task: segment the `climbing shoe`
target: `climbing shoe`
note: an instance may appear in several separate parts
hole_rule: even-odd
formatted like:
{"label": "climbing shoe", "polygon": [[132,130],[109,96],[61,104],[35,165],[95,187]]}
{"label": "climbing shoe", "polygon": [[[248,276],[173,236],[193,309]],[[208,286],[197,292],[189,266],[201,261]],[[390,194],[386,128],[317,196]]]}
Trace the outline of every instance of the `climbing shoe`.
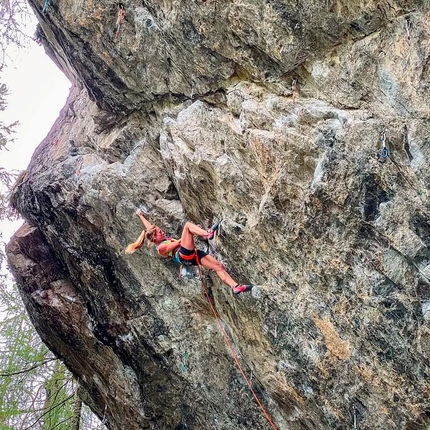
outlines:
{"label": "climbing shoe", "polygon": [[208,234],[204,237],[208,240],[212,240],[214,238],[215,234],[218,230],[219,226],[219,222],[217,222],[208,230]]}
{"label": "climbing shoe", "polygon": [[245,292],[250,291],[253,287],[253,285],[235,285],[237,286],[233,287],[233,293],[236,295]]}

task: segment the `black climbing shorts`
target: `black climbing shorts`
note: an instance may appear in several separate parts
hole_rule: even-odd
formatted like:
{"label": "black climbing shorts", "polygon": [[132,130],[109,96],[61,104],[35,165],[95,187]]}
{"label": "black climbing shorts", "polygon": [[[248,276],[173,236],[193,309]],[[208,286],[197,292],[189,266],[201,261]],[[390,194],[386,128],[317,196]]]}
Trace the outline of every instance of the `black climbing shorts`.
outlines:
{"label": "black climbing shorts", "polygon": [[[195,252],[194,250],[190,250],[185,248],[181,246],[179,249],[179,259],[182,264],[186,266],[195,266],[197,265],[197,261],[195,255],[192,259],[188,260],[187,260],[181,257],[181,254],[188,256],[192,256]],[[199,262],[204,257],[208,255],[208,254],[203,251],[199,250],[196,250],[198,256]]]}

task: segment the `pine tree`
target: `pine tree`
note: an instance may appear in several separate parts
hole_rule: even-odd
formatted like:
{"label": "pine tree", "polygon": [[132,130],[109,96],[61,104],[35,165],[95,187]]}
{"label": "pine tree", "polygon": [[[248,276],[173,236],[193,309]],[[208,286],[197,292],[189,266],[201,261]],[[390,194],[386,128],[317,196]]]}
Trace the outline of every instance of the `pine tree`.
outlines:
{"label": "pine tree", "polygon": [[[77,394],[77,385],[65,367],[44,345],[31,324],[16,287],[4,266],[5,260],[4,246],[0,233],[0,381],[0,430],[36,429],[45,430],[59,430],[100,429],[104,427],[94,419],[94,415],[82,409],[82,403]],[[15,177],[0,167],[0,222],[11,218],[7,196]]]}
{"label": "pine tree", "polygon": [[[16,126],[18,125],[18,121],[16,121],[11,124],[7,125],[2,121],[0,121],[0,150],[6,148],[6,144],[14,140],[12,136],[15,131]],[[5,110],[7,105],[6,98],[8,91],[6,85],[0,82],[0,112]]]}
{"label": "pine tree", "polygon": [[[30,16],[30,12],[29,5],[26,0],[0,0],[0,74],[6,64],[8,47],[13,46],[17,48],[23,48],[28,46],[30,37],[23,30],[23,26]],[[18,123],[17,121],[11,124],[6,124],[0,120],[0,150],[6,148],[6,144],[12,141],[12,135],[15,131],[15,128]],[[7,105],[6,98],[8,92],[6,84],[0,82],[0,112],[5,110]]]}
{"label": "pine tree", "polygon": [[23,30],[23,24],[29,16],[30,10],[27,1],[23,0],[0,0],[0,72],[2,69],[6,60],[6,53],[8,46],[13,45],[20,47],[26,46],[28,37]]}
{"label": "pine tree", "polygon": [[34,429],[49,430],[74,430],[85,429],[102,430],[103,426],[88,409],[83,408],[82,402],[77,394],[78,386],[61,361],[55,358],[42,342],[32,326],[24,309],[16,288],[7,275],[0,275],[0,312],[4,318],[0,325],[0,430]]}

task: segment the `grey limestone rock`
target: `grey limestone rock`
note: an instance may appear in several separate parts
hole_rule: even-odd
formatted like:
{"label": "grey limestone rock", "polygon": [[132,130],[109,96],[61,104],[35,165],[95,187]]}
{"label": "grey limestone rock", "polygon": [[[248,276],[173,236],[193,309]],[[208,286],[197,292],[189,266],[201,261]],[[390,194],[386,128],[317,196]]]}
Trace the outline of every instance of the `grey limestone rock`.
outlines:
{"label": "grey limestone rock", "polygon": [[[238,281],[257,285],[252,292],[236,296],[212,273],[205,273],[214,304],[233,347],[278,430],[353,429],[354,419],[359,430],[423,430],[430,427],[429,379],[430,223],[429,185],[430,127],[430,2],[419,0],[265,0],[127,1],[119,35],[115,38],[118,3],[55,1],[43,15],[40,4],[30,0],[40,20],[45,49],[73,83],[68,102],[14,190],[12,202],[27,221],[8,244],[7,254],[28,312],[43,341],[66,363],[81,385],[83,398],[111,429],[270,429],[270,425],[254,401],[226,346],[199,281],[178,279],[178,267],[157,257],[154,247],[147,246],[130,256],[123,249],[141,233],[142,226],[134,212],[141,207],[151,220],[176,237],[187,219],[207,227],[222,218],[222,233],[213,246],[215,254]],[[380,159],[381,136],[384,132],[389,157]]]}

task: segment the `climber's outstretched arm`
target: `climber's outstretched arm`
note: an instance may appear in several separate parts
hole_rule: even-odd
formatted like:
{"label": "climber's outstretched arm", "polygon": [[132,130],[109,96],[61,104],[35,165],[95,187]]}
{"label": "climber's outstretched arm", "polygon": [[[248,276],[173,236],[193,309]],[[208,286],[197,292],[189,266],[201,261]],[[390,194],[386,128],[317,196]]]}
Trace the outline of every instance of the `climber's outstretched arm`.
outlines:
{"label": "climber's outstretched arm", "polygon": [[157,249],[159,254],[162,256],[167,257],[170,251],[171,251],[175,252],[177,248],[179,248],[181,245],[181,240],[178,240],[178,241],[167,243],[163,243],[160,245],[159,245]]}
{"label": "climber's outstretched arm", "polygon": [[152,227],[153,225],[145,218],[141,209],[139,209],[136,211],[136,215],[137,214],[144,225],[146,229],[148,229]]}

